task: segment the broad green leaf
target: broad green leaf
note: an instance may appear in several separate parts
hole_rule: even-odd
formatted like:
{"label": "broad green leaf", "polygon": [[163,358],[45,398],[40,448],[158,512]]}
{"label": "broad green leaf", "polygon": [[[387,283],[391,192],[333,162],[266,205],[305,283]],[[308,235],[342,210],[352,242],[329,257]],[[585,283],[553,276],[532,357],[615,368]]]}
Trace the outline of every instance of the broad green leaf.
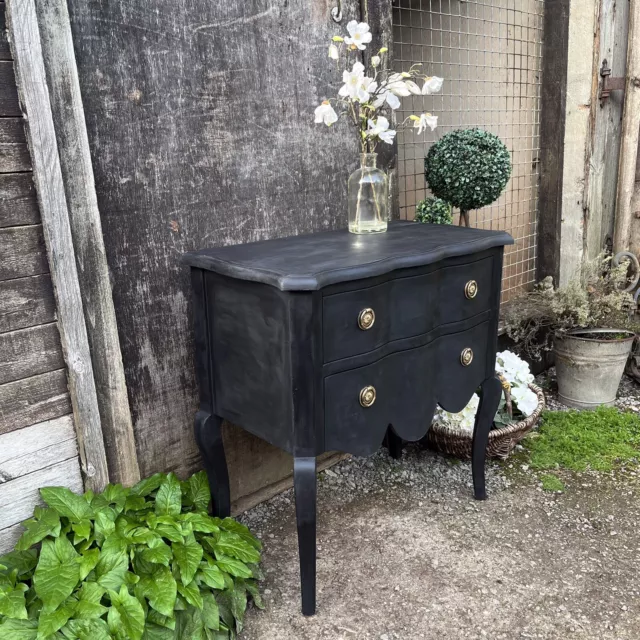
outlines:
{"label": "broad green leaf", "polygon": [[104,594],[105,594],[106,590],[98,584],[94,582],[84,582],[77,593],[79,600],[94,603],[100,603]]}
{"label": "broad green leaf", "polygon": [[193,505],[198,511],[207,512],[211,498],[211,495],[207,475],[205,471],[200,471],[190,477],[186,483],[187,487],[186,498],[189,504]]}
{"label": "broad green leaf", "polygon": [[97,539],[102,542],[115,532],[115,524],[112,513],[109,509],[104,511],[101,511],[96,514],[95,523],[95,531]]}
{"label": "broad green leaf", "polygon": [[154,530],[163,537],[172,542],[183,542],[184,538],[181,528],[175,520],[170,516],[162,516],[157,518]]}
{"label": "broad green leaf", "polygon": [[177,590],[177,584],[171,572],[167,567],[159,566],[155,572],[150,576],[146,576],[142,577],[138,586],[139,590],[142,594],[149,601],[149,605],[159,613],[165,616],[169,617],[173,616],[173,612],[176,600]]}
{"label": "broad green leaf", "polygon": [[92,509],[84,497],[76,494],[66,487],[44,487],[40,491],[43,500],[61,516],[69,518],[73,522],[80,522],[92,516]]}
{"label": "broad green leaf", "polygon": [[108,484],[102,494],[108,503],[116,506],[118,512],[120,512],[124,509],[127,497],[129,494],[129,490],[125,489],[121,484]]}
{"label": "broad green leaf", "polygon": [[206,640],[205,628],[200,610],[190,606],[181,616],[183,626],[180,637],[185,639],[194,640]]}
{"label": "broad green leaf", "polygon": [[201,563],[199,570],[197,574],[198,578],[211,588],[221,590],[225,589],[225,582],[223,573],[217,565],[205,563]]}
{"label": "broad green leaf", "polygon": [[0,565],[5,565],[5,572],[11,572],[15,570],[18,579],[31,573],[37,563],[37,551],[33,550],[23,550],[21,551],[14,551],[4,555],[0,556]]}
{"label": "broad green leaf", "polygon": [[82,620],[71,619],[63,629],[63,632],[69,631],[72,634],[71,637],[81,640],[111,640],[107,624],[104,620],[100,619]]}
{"label": "broad green leaf", "polygon": [[188,513],[180,516],[181,521],[190,523],[194,532],[195,531],[206,533],[217,533],[220,531],[220,527],[216,523],[216,519],[205,514],[197,513]]}
{"label": "broad green leaf", "polygon": [[3,615],[9,618],[24,620],[28,618],[25,599],[26,584],[21,588],[11,589],[8,593],[0,594],[0,616]]}
{"label": "broad green leaf", "polygon": [[38,631],[37,640],[44,640],[56,632],[64,626],[74,613],[74,605],[70,604],[67,604],[51,612],[47,613],[43,612],[40,616],[38,624]]}
{"label": "broad green leaf", "polygon": [[106,543],[114,538],[112,537],[105,541],[98,563],[95,568],[98,583],[106,589],[114,591],[119,590],[124,581],[124,577],[129,567],[129,560],[125,550],[118,548],[116,544],[110,545]]}
{"label": "broad green leaf", "polygon": [[181,491],[180,482],[174,473],[170,473],[162,483],[156,496],[156,500],[155,511],[158,516],[163,515],[176,516],[180,514],[181,510]]}
{"label": "broad green leaf", "polygon": [[48,509],[36,508],[33,518],[21,523],[27,529],[22,535],[16,546],[16,550],[26,550],[41,541],[48,536],[56,537],[60,535],[61,525],[58,513],[52,509]]}
{"label": "broad green leaf", "polygon": [[216,564],[224,571],[234,576],[242,578],[252,578],[252,571],[247,566],[247,565],[240,561],[223,555],[216,555]]}
{"label": "broad green leaf", "polygon": [[247,603],[246,590],[244,584],[240,582],[235,587],[231,595],[231,610],[236,622],[236,629],[238,633],[242,631]]}
{"label": "broad green leaf", "polygon": [[92,530],[92,524],[90,520],[86,519],[78,523],[72,523],[71,527],[74,532],[74,537],[73,544],[76,545],[80,542],[84,540],[88,540],[90,538]]}
{"label": "broad green leaf", "polygon": [[175,640],[175,634],[173,630],[167,628],[147,621],[142,639],[143,640]]}
{"label": "broad green leaf", "polygon": [[33,583],[38,597],[42,600],[44,612],[52,612],[72,593],[79,580],[79,575],[80,568],[77,560],[78,555],[68,539],[64,537],[55,538],[55,541],[43,540],[39,561],[34,574]]}
{"label": "broad green leaf", "polygon": [[153,506],[153,503],[147,502],[143,496],[129,495],[126,500],[125,505],[125,512],[137,512]]}
{"label": "broad green leaf", "polygon": [[184,585],[189,584],[193,579],[201,561],[203,556],[203,550],[200,544],[196,540],[192,533],[186,540],[184,544],[176,542],[172,546],[172,550],[180,571],[181,580]]}
{"label": "broad green leaf", "polygon": [[80,580],[84,580],[88,575],[97,565],[101,554],[99,548],[93,548],[82,553],[79,560],[80,568]]}
{"label": "broad green leaf", "polygon": [[132,495],[143,496],[141,497],[147,496],[160,487],[167,475],[160,473],[156,473],[150,477],[142,480],[133,487],[131,489],[130,493]]}
{"label": "broad green leaf", "polygon": [[35,640],[37,636],[37,631],[38,623],[34,620],[21,620],[7,619],[0,623],[0,637],[3,640]]}
{"label": "broad green leaf", "polygon": [[176,623],[175,618],[172,611],[171,617],[165,616],[159,613],[153,609],[149,609],[147,615],[147,621],[157,625],[167,628],[171,630],[175,630]]}
{"label": "broad green leaf", "polygon": [[140,576],[139,576],[135,573],[128,571],[125,574],[125,584],[128,585],[132,586],[136,584],[140,581]]}
{"label": "broad green leaf", "polygon": [[223,623],[230,629],[235,629],[235,620],[231,608],[231,591],[226,591],[224,592],[216,592],[215,597],[217,604],[218,602],[219,616]]}
{"label": "broad green leaf", "polygon": [[246,541],[237,534],[227,531],[222,531],[218,537],[216,544],[215,542],[216,556],[219,552],[225,555],[230,556],[246,563],[248,562],[255,563],[259,562],[260,558],[260,553]]}
{"label": "broad green leaf", "polygon": [[81,619],[93,619],[102,617],[108,610],[106,607],[98,603],[85,600],[79,600],[76,604],[74,618]]}
{"label": "broad green leaf", "polygon": [[199,610],[202,610],[203,604],[202,596],[198,586],[194,580],[189,585],[183,585],[177,582],[177,589],[181,596],[191,605]]}
{"label": "broad green leaf", "polygon": [[249,592],[256,607],[260,609],[264,609],[265,608],[257,583],[253,580],[246,580],[244,583],[245,589]]}
{"label": "broad green leaf", "polygon": [[255,563],[246,563],[251,572],[254,579],[259,581],[264,579],[264,575],[259,565]]}
{"label": "broad green leaf", "polygon": [[237,534],[257,550],[262,549],[262,544],[250,531],[246,526],[231,518],[225,518],[220,525],[224,530]]}
{"label": "broad green leaf", "polygon": [[203,608],[202,617],[204,624],[208,629],[219,630],[220,626],[220,616],[217,602],[212,593],[203,593]]}
{"label": "broad green leaf", "polygon": [[[126,634],[126,637],[130,640],[141,640],[144,631],[145,617],[143,608],[138,599],[130,595],[126,587],[123,584],[119,592],[109,591],[112,606],[107,617],[111,619],[113,610],[117,611],[119,619],[119,623]],[[108,626],[112,628],[111,621]]]}
{"label": "broad green leaf", "polygon": [[169,566],[170,562],[173,558],[171,547],[161,540],[154,541],[153,546],[143,549],[140,554],[141,558],[147,562]]}

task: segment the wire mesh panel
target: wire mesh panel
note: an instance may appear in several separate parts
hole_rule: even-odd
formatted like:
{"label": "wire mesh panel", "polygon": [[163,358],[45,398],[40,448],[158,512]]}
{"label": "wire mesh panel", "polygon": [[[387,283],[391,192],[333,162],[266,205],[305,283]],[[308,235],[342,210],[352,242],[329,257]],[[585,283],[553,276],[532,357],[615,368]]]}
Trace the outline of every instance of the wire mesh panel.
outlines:
{"label": "wire mesh panel", "polygon": [[513,167],[512,176],[502,196],[494,204],[470,213],[471,224],[482,228],[507,230],[517,243],[505,251],[503,294],[504,301],[535,282],[538,205],[538,174],[540,135],[540,102],[544,0],[394,0],[394,52],[397,70],[405,70],[414,63],[421,63],[426,74],[445,78],[443,91],[437,95],[405,97],[396,118],[400,121],[412,113],[431,112],[439,117],[438,129],[418,135],[409,128],[398,134],[398,162],[400,209],[402,219],[414,219],[416,203],[429,195],[424,178],[424,157],[431,144],[449,131],[460,128],[481,127],[499,136],[511,153]]}

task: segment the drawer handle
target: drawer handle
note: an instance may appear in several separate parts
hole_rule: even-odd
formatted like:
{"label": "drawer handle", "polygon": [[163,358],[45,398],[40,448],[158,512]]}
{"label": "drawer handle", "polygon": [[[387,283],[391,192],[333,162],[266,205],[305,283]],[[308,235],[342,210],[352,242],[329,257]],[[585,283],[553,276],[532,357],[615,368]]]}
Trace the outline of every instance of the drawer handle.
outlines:
{"label": "drawer handle", "polygon": [[464,292],[467,299],[472,299],[476,297],[478,290],[478,286],[476,280],[471,280],[466,283]]}
{"label": "drawer handle", "polygon": [[371,407],[374,403],[376,399],[376,389],[372,386],[366,386],[361,390],[359,398],[360,404],[365,408]]}
{"label": "drawer handle", "polygon": [[366,330],[371,329],[375,322],[375,311],[371,308],[366,308],[359,312],[358,321],[358,325],[361,330]]}
{"label": "drawer handle", "polygon": [[461,352],[460,359],[462,366],[469,366],[472,362],[474,357],[473,352],[471,348],[466,348]]}

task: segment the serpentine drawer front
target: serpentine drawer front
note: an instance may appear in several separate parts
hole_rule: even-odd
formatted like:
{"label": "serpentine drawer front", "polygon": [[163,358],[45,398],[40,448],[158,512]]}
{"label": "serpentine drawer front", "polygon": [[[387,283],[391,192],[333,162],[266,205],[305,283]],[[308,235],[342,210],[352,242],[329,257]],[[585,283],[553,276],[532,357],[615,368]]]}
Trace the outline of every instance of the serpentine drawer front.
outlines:
{"label": "serpentine drawer front", "polygon": [[482,390],[474,435],[472,467],[475,497],[486,498],[484,476],[486,443],[502,389],[494,374],[503,248],[514,241],[506,233],[450,226],[392,222],[387,233],[360,236],[338,231],[204,250],[184,255],[183,261],[190,266],[194,299],[195,360],[200,390],[200,404],[195,421],[195,434],[210,481],[215,515],[230,515],[229,481],[221,433],[224,418],[293,455],[296,509],[299,543],[303,614],[315,613],[316,511],[316,457],[325,451],[338,450],[361,455],[371,454],[385,441],[392,456],[401,456],[402,441],[415,441],[426,435],[437,404],[450,411],[461,411],[479,386]]}

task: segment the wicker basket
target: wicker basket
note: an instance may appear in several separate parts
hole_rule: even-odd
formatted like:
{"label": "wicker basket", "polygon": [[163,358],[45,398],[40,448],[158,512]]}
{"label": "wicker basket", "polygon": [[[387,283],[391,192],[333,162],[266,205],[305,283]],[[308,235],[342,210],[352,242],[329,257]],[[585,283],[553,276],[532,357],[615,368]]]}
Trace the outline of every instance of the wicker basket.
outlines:
{"label": "wicker basket", "polygon": [[[545,406],[545,398],[542,389],[532,383],[528,387],[537,394],[538,406],[530,416],[520,421],[498,429],[490,430],[486,456],[506,459],[520,441],[537,423],[541,413]],[[453,427],[434,423],[429,430],[426,438],[429,445],[439,451],[465,459],[471,458],[472,452],[472,434],[467,431]],[[510,409],[511,401],[508,382],[502,381],[508,408]]]}

